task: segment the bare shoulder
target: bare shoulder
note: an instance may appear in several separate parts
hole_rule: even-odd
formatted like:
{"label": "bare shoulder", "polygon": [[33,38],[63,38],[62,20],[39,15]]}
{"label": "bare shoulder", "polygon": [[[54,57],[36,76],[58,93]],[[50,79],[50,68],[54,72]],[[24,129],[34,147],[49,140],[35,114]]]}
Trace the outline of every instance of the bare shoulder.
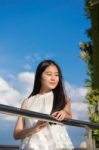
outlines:
{"label": "bare shoulder", "polygon": [[28,98],[27,98],[24,100],[23,101],[21,105],[22,110],[23,109],[27,109],[28,105]]}
{"label": "bare shoulder", "polygon": [[66,102],[69,103],[70,103],[70,97],[68,96],[66,96]]}

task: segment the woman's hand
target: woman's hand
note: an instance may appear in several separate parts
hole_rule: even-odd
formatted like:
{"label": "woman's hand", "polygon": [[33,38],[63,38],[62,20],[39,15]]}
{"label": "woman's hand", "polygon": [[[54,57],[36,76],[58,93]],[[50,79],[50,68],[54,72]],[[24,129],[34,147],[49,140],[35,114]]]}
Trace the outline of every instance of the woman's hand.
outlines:
{"label": "woman's hand", "polygon": [[61,121],[65,119],[66,118],[71,119],[72,118],[71,107],[70,98],[66,96],[66,104],[62,110],[54,112],[52,115],[55,119]]}
{"label": "woman's hand", "polygon": [[49,123],[46,121],[38,121],[37,123],[33,128],[34,132],[37,133],[38,132],[45,127],[47,127]]}
{"label": "woman's hand", "polygon": [[52,114],[52,118],[53,117],[57,120],[61,121],[65,119],[66,117],[66,112],[63,110],[59,110],[61,111],[57,111]]}
{"label": "woman's hand", "polygon": [[33,127],[26,129],[17,129],[15,133],[14,134],[14,138],[18,140],[19,139],[23,139],[32,135],[38,132],[45,127],[47,127],[48,126],[48,122],[46,121],[38,121],[36,125]]}

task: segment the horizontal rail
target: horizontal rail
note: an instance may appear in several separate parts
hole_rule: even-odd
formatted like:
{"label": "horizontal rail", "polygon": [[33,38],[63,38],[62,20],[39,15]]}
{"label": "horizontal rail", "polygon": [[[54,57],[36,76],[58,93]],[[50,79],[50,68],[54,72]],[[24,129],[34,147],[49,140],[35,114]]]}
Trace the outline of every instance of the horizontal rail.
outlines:
{"label": "horizontal rail", "polygon": [[19,150],[19,145],[0,145],[0,150]]}
{"label": "horizontal rail", "polygon": [[[17,145],[0,145],[0,150],[19,150],[19,146]],[[71,149],[74,150],[88,150],[85,148],[73,148],[75,149]],[[64,149],[67,150],[69,149]]]}
{"label": "horizontal rail", "polygon": [[87,128],[86,127],[97,129],[99,129],[99,124],[94,123],[85,121],[78,120],[72,119],[65,119],[62,121],[61,122],[57,120],[50,115],[40,113],[32,111],[30,111],[23,109],[11,106],[0,104],[0,112],[3,113],[15,115],[19,115],[32,118],[43,120],[47,120],[47,121],[56,123],[61,124],[69,125],[74,126]]}

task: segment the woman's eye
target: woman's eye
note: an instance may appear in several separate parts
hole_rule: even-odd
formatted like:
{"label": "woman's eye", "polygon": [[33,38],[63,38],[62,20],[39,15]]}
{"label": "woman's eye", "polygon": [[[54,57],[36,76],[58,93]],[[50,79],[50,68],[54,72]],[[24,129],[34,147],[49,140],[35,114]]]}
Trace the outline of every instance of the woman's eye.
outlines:
{"label": "woman's eye", "polygon": [[51,74],[50,73],[46,74],[50,76]]}
{"label": "woman's eye", "polygon": [[59,74],[54,75],[57,76],[59,76]]}
{"label": "woman's eye", "polygon": [[50,76],[54,76],[58,77],[60,75],[58,74],[46,73],[46,75]]}

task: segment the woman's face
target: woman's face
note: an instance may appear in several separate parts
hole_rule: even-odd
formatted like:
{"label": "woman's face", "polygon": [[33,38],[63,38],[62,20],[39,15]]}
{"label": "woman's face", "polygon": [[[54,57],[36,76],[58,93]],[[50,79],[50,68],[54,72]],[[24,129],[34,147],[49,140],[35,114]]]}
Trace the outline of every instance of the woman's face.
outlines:
{"label": "woman's face", "polygon": [[58,84],[59,80],[59,73],[57,67],[55,65],[51,65],[45,69],[41,76],[41,91],[43,92],[47,92],[54,89]]}

